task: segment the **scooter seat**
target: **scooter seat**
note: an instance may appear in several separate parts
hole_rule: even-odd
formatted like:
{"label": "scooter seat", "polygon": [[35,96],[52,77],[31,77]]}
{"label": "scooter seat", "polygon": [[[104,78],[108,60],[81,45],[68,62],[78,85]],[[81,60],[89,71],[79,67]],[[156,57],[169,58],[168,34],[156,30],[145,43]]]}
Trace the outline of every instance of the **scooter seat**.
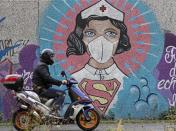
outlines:
{"label": "scooter seat", "polygon": [[44,94],[46,95],[44,97],[49,99],[61,96],[63,95],[63,93],[59,91],[56,91],[56,92]]}
{"label": "scooter seat", "polygon": [[78,101],[80,102],[78,103],[82,104],[86,103],[87,104],[92,103],[92,100],[88,99],[82,99]]}
{"label": "scooter seat", "polygon": [[52,89],[48,89],[46,92],[42,92],[40,95],[40,97],[43,97],[49,99],[59,97],[65,95],[65,92],[61,90]]}

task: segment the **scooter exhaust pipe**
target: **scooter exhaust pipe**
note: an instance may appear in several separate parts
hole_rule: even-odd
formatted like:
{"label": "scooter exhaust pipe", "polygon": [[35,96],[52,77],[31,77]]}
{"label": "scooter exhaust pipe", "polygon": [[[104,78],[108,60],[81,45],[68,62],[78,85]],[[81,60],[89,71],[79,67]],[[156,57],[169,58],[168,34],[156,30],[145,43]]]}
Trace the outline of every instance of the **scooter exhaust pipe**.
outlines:
{"label": "scooter exhaust pipe", "polygon": [[26,110],[28,107],[29,106],[23,105],[20,106],[21,108]]}
{"label": "scooter exhaust pipe", "polygon": [[36,117],[40,119],[40,115],[35,111],[33,111],[32,114]]}

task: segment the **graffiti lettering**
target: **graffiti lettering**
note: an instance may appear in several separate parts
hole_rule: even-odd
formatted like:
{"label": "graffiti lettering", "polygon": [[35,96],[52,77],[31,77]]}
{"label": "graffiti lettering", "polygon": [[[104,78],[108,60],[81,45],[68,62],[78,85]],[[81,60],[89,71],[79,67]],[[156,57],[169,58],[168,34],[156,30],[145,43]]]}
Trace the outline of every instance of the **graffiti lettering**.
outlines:
{"label": "graffiti lettering", "polygon": [[168,46],[166,49],[165,59],[166,63],[172,63],[173,61],[176,62],[176,47],[172,46]]}
{"label": "graffiti lettering", "polygon": [[0,48],[1,50],[11,46],[19,44],[25,46],[28,44],[29,40],[18,40],[15,42],[14,43],[12,39],[7,39],[5,40],[0,40]]}
{"label": "graffiti lettering", "polygon": [[163,79],[159,81],[157,86],[159,90],[164,89],[170,89],[174,90],[174,89],[176,85],[176,47],[172,46],[168,46],[166,49],[165,60],[166,63],[171,64],[173,62],[175,62],[174,67],[170,69],[169,73],[169,77],[172,78],[167,80]]}
{"label": "graffiti lettering", "polygon": [[175,65],[173,68],[172,67],[169,73],[169,75],[171,79],[172,80],[168,80],[162,79],[158,84],[158,88],[159,90],[163,89],[167,89],[165,90],[173,88],[172,89],[174,90],[176,83],[176,62]]}
{"label": "graffiti lettering", "polygon": [[174,64],[174,67],[170,68],[169,72],[169,76],[167,80],[165,79],[160,80],[158,83],[157,88],[160,90],[170,90],[172,93],[172,95],[169,99],[168,97],[169,105],[171,106],[175,106],[176,100],[176,47],[172,46],[168,46],[166,49],[166,53],[164,57],[165,62],[168,64]]}
{"label": "graffiti lettering", "polygon": [[18,53],[19,50],[28,44],[29,40],[18,40],[14,42],[12,39],[8,39],[4,40],[0,40],[0,60],[2,61],[5,57],[6,56],[11,57]]}
{"label": "graffiti lettering", "polygon": [[24,84],[26,85],[29,79],[32,79],[33,72],[26,72],[26,70],[23,70],[22,75],[24,79]]}
{"label": "graffiti lettering", "polygon": [[7,17],[0,16],[0,23]]}
{"label": "graffiti lettering", "polygon": [[171,68],[170,73],[169,72],[170,77],[176,77],[176,61],[175,64],[173,68]]}
{"label": "graffiti lettering", "polygon": [[172,99],[171,101],[168,97],[169,105],[173,107],[174,107],[176,103],[176,94],[174,93],[172,97]]}
{"label": "graffiti lettering", "polygon": [[165,90],[170,89],[172,88],[174,90],[176,83],[176,78],[174,77],[173,76],[171,80],[166,80],[162,79],[158,84],[158,88],[159,90],[163,89],[167,89]]}

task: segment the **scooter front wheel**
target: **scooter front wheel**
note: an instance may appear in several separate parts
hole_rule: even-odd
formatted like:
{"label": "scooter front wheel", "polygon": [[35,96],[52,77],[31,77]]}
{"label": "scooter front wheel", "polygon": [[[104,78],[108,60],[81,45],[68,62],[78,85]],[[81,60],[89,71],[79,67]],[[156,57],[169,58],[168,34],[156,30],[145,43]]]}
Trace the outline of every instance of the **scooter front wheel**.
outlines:
{"label": "scooter front wheel", "polygon": [[86,120],[86,119],[82,111],[79,112],[76,118],[76,121],[79,127],[83,130],[87,131],[91,131],[95,129],[99,124],[100,120],[100,117],[97,111],[93,109],[92,109],[88,111],[88,115],[90,118],[90,120]]}

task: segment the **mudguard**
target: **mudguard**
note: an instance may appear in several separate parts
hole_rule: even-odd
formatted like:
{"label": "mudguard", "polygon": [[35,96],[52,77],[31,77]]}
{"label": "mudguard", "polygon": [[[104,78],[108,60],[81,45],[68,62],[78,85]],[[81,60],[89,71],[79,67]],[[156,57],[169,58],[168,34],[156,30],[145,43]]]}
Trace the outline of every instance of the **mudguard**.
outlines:
{"label": "mudguard", "polygon": [[[81,110],[84,111],[84,109],[87,109],[85,110],[94,108],[92,104],[85,105],[83,104],[76,104],[78,105],[73,105],[72,108],[74,111],[73,110],[73,115],[70,116],[71,119],[75,119],[78,114]],[[85,115],[87,116],[86,113]]]}

